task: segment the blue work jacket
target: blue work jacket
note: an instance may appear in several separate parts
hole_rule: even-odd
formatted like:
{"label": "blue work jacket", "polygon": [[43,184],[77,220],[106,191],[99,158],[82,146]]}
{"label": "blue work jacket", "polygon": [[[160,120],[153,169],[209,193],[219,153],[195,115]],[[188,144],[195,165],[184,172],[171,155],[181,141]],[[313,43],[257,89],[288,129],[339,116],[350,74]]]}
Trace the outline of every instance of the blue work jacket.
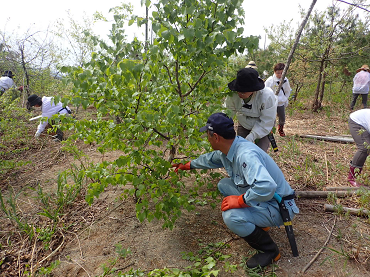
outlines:
{"label": "blue work jacket", "polygon": [[246,205],[254,206],[261,202],[271,201],[275,192],[283,197],[293,194],[294,190],[290,186],[279,167],[269,155],[253,143],[241,137],[237,136],[234,140],[226,156],[219,150],[204,154],[191,162],[191,168],[206,169],[225,168],[228,174],[237,186],[248,188],[244,197]]}

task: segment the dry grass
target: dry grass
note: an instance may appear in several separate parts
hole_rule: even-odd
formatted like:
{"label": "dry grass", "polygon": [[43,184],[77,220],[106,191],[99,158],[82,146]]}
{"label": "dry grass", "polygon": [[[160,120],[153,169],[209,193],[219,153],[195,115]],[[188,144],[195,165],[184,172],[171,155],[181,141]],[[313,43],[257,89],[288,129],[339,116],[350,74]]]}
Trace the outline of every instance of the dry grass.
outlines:
{"label": "dry grass", "polygon": [[[60,267],[55,276],[65,276],[66,272],[75,272],[75,276],[87,276],[88,268],[96,275],[105,254],[95,254],[94,258],[99,257],[99,262],[90,261],[86,258],[93,249],[90,233],[84,232],[96,224],[99,226],[95,235],[101,234],[101,237],[93,237],[100,244],[104,244],[106,238],[123,237],[134,238],[126,243],[137,243],[133,246],[138,248],[136,254],[140,262],[132,262],[148,268],[157,268],[167,265],[163,257],[155,256],[149,265],[144,261],[156,253],[144,253],[149,246],[137,237],[142,231],[146,237],[151,232],[149,228],[156,228],[156,251],[163,254],[172,247],[160,239],[175,238],[174,234],[167,231],[162,234],[159,227],[148,224],[139,224],[134,216],[134,203],[117,202],[115,189],[110,188],[106,198],[100,199],[88,207],[81,194],[72,205],[66,207],[56,226],[56,230],[48,245],[38,237],[30,238],[12,221],[1,214],[0,221],[1,230],[0,235],[1,250],[0,263],[0,276],[21,276],[25,270],[34,272],[42,266],[49,266],[52,260],[64,260],[65,265]],[[344,187],[348,185],[346,180],[349,162],[356,149],[353,144],[327,142],[299,137],[305,134],[332,135],[349,135],[347,124],[349,114],[347,110],[336,109],[330,110],[324,109],[316,113],[290,105],[287,112],[286,129],[287,136],[283,138],[275,135],[279,149],[277,153],[269,152],[281,168],[292,187],[297,190],[323,190],[327,187]],[[3,159],[8,158],[33,161],[0,177],[1,193],[6,197],[11,192],[10,187],[16,193],[24,191],[17,200],[16,207],[18,216],[36,228],[46,228],[54,224],[51,220],[37,214],[40,210],[40,204],[35,197],[35,192],[27,188],[36,188],[39,183],[52,193],[57,172],[68,169],[73,160],[71,155],[61,151],[61,145],[52,141],[45,137],[38,141],[32,139],[35,124],[26,123],[30,140],[27,145],[28,149],[15,154],[3,155]],[[354,262],[344,269],[333,266],[322,269],[316,264],[308,276],[332,276],[334,267],[337,276],[346,276],[345,272],[361,272],[366,274],[369,266],[369,225],[367,219],[341,215],[332,235],[334,242],[329,243],[329,247],[343,252],[328,252],[326,258],[336,265],[344,260]],[[331,228],[331,221],[334,215],[323,213],[321,206],[327,201],[303,199],[300,203],[302,215],[294,222],[302,258],[293,266],[283,259],[279,265],[280,269],[278,276],[287,276],[292,273],[297,274],[322,245],[320,238],[327,239],[327,229]],[[225,229],[217,212],[207,207],[202,207],[201,217],[191,214],[186,215],[190,221],[180,220],[180,234],[186,241],[180,240],[179,248],[182,242],[195,251],[205,233],[215,241],[226,234],[225,242],[231,236]],[[343,199],[333,199],[338,204],[355,208],[362,207],[366,201],[354,196]],[[100,162],[103,158],[92,145],[77,144],[94,162]],[[15,150],[22,146],[12,141],[4,142],[9,149]],[[280,230],[271,233],[284,242],[285,234]],[[118,153],[106,153],[104,159],[116,158]],[[85,258],[78,262],[76,258],[68,260],[68,255]],[[173,264],[181,264],[177,259],[170,255]],[[289,247],[285,247],[283,255],[289,256]],[[370,169],[368,165],[364,172],[369,173]],[[112,214],[106,212],[110,206]],[[123,233],[131,228],[131,233]],[[125,203],[126,209],[119,203]],[[143,249],[138,247],[143,243]],[[157,258],[160,262],[154,263]],[[126,224],[122,230],[122,224]]]}

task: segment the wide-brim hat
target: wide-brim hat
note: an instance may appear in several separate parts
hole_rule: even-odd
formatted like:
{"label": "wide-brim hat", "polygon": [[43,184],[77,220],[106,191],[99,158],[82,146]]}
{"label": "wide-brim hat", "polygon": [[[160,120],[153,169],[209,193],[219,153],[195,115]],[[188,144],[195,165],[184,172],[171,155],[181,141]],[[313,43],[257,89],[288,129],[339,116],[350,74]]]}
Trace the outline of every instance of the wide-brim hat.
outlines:
{"label": "wide-brim hat", "polygon": [[31,107],[34,106],[42,101],[41,97],[37,96],[39,95],[34,94],[28,97],[29,106],[30,105]]}
{"label": "wide-brim hat", "polygon": [[363,65],[362,66],[362,67],[356,70],[357,73],[362,70],[370,72],[369,66],[365,64]]}
{"label": "wide-brim hat", "polygon": [[8,70],[10,71],[7,70],[7,72],[6,70],[2,76],[6,76],[10,78],[13,78],[14,76],[12,72],[13,71]]}
{"label": "wide-brim hat", "polygon": [[240,69],[237,73],[237,78],[228,84],[229,89],[233,91],[242,92],[252,92],[260,90],[264,88],[265,86],[264,81],[259,77],[258,73],[255,69],[249,68],[242,68],[244,69]]}
{"label": "wide-brim hat", "polygon": [[250,61],[246,67],[246,68],[250,68],[257,69],[256,63],[254,61]]}

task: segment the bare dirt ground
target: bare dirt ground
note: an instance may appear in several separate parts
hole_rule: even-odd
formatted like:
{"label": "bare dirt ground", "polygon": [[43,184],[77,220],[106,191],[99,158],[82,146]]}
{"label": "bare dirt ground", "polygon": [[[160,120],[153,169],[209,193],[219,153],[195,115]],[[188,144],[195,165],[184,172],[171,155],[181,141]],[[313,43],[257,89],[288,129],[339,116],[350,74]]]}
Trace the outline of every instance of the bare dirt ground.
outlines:
{"label": "bare dirt ground", "polygon": [[[11,243],[5,241],[11,230],[17,233],[10,221],[2,214],[0,218],[1,238],[1,251],[0,276],[27,276],[22,274],[27,263],[28,272],[34,272],[37,268],[48,266],[51,261],[60,260],[59,266],[49,276],[101,276],[104,272],[102,265],[109,265],[117,256],[115,247],[118,243],[124,248],[129,248],[132,252],[124,259],[119,259],[115,266],[120,271],[125,272],[132,268],[148,272],[157,268],[184,268],[195,263],[182,258],[184,253],[196,253],[214,243],[225,242],[230,246],[216,250],[231,255],[229,262],[239,265],[252,254],[252,249],[242,240],[228,230],[223,223],[220,209],[212,209],[209,205],[199,206],[192,212],[184,212],[173,230],[162,229],[162,221],[140,222],[135,216],[135,204],[133,198],[118,199],[123,189],[119,187],[109,187],[92,206],[88,206],[84,199],[79,199],[72,207],[68,217],[61,219],[60,228],[64,224],[70,226],[66,231],[56,233],[49,249],[43,249],[41,244],[24,239],[20,236]],[[280,248],[282,258],[274,266],[270,266],[256,275],[250,275],[241,267],[232,273],[221,270],[218,276],[272,276],[273,272],[278,276],[370,276],[370,227],[368,219],[354,216],[342,215],[324,212],[323,205],[327,203],[327,199],[307,199],[301,198],[296,200],[300,210],[293,222],[300,257],[292,256],[284,228],[272,228],[269,232]],[[347,164],[355,150],[355,145],[314,141],[307,139],[299,139],[300,134],[321,134],[344,135],[347,129],[346,118],[316,114],[304,111],[287,116],[286,138],[276,137],[280,151],[276,153],[269,152],[282,169],[287,179],[296,190],[312,190],[318,187],[324,190],[328,186],[346,186],[347,167],[340,164]],[[34,162],[0,180],[0,187],[3,193],[11,187],[16,191],[26,187],[37,188],[37,183],[55,179],[58,172],[67,169],[73,161],[73,157],[60,150],[61,145],[44,138],[42,143],[35,143],[35,147],[27,152],[27,159]],[[35,206],[33,200],[34,195],[29,190],[21,196],[18,208],[26,215],[36,213],[39,207]],[[103,157],[95,148],[87,145],[81,145],[92,161],[99,162]],[[305,172],[304,161],[317,164],[317,171]],[[355,198],[337,200],[348,206],[356,207],[357,203]],[[104,156],[106,160],[117,158],[120,153],[109,153]],[[300,156],[294,159],[294,149],[299,149]],[[325,247],[313,262],[312,260],[323,247]],[[56,186],[51,183],[50,189]]]}

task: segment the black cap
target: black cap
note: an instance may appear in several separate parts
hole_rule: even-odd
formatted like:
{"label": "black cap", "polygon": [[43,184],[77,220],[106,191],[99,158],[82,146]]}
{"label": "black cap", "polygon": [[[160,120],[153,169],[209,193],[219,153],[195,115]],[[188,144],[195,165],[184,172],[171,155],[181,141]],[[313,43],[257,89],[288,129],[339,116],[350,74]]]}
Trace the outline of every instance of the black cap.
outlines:
{"label": "black cap", "polygon": [[28,101],[31,107],[36,105],[38,104],[42,104],[42,99],[38,96],[35,94],[32,95],[28,97]]}
{"label": "black cap", "polygon": [[233,91],[242,92],[252,92],[260,90],[264,88],[265,87],[264,82],[258,75],[258,73],[255,69],[251,68],[242,68],[244,69],[240,69],[237,73],[237,78],[228,84],[229,89]]}
{"label": "black cap", "polygon": [[208,118],[207,123],[204,127],[200,128],[199,132],[203,132],[207,130],[208,130],[212,131],[225,138],[230,136],[235,136],[234,123],[232,119],[228,117],[225,113],[214,113]]}

